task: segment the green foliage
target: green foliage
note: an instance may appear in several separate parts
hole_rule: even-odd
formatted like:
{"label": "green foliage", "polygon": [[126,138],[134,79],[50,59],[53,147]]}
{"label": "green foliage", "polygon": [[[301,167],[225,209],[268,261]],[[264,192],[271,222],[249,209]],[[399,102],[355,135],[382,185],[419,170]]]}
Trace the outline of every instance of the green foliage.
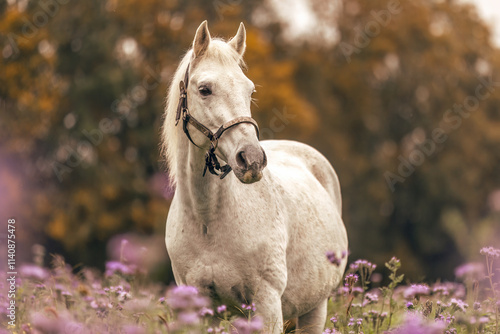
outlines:
{"label": "green foliage", "polygon": [[389,321],[388,325],[390,326],[392,321],[393,311],[397,306],[396,302],[393,298],[394,294],[394,289],[402,282],[404,278],[404,274],[397,276],[397,272],[401,266],[400,260],[393,256],[390,261],[385,263],[386,268],[388,268],[390,272],[389,278],[390,282],[387,287],[382,287],[381,290],[384,301],[387,296],[389,296]]}

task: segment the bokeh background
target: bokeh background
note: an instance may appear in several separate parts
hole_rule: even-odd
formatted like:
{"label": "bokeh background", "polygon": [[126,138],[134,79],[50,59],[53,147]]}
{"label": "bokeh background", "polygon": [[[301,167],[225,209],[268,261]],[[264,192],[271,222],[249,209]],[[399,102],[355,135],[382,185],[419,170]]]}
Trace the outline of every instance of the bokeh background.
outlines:
{"label": "bokeh background", "polygon": [[16,217],[18,260],[31,260],[34,244],[44,245],[48,252],[63,254],[70,264],[102,268],[109,252],[124,234],[143,245],[154,245],[159,280],[168,281],[168,262],[163,244],[165,222],[173,193],[159,149],[161,123],[167,87],[181,57],[190,46],[197,26],[207,18],[212,36],[233,37],[241,20],[247,26],[247,76],[257,85],[257,106],[252,108],[254,117],[260,124],[264,139],[292,139],[306,142],[321,151],[336,168],[343,190],[343,215],[349,235],[351,259],[365,258],[381,265],[395,254],[402,260],[404,273],[411,279],[453,278],[453,269],[462,262],[475,259],[481,246],[500,246],[500,40],[488,21],[493,11],[479,12],[475,3],[453,0],[342,0],[333,1],[221,0],[199,1],[146,0],[42,0],[0,1],[0,190],[1,242],[5,244],[7,217]]}

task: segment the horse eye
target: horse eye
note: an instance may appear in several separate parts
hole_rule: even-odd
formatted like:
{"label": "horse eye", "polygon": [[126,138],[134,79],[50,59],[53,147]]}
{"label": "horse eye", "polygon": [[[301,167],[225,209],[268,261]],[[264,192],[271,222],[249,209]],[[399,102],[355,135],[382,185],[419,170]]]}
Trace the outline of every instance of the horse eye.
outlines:
{"label": "horse eye", "polygon": [[203,96],[207,96],[212,94],[212,92],[209,88],[205,86],[201,86],[199,89],[200,94]]}

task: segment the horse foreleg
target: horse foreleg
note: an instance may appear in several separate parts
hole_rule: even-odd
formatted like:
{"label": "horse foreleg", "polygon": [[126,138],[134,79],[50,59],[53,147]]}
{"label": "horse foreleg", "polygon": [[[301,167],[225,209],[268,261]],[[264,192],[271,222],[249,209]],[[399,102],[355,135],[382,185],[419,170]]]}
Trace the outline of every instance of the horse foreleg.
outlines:
{"label": "horse foreleg", "polygon": [[322,334],[326,320],[327,314],[327,298],[322,302],[318,306],[309,312],[303,315],[298,318],[298,323],[299,333],[316,334]]}
{"label": "horse foreleg", "polygon": [[283,319],[281,299],[281,292],[267,284],[262,284],[265,286],[260,286],[259,289],[254,298],[256,307],[256,313],[264,319],[264,328],[263,333],[275,334],[279,334],[283,332]]}

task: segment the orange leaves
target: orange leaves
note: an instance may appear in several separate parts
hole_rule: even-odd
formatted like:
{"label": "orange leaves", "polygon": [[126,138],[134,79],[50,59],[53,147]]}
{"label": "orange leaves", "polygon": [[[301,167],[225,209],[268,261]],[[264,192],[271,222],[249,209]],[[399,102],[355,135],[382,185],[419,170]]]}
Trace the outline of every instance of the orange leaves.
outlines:
{"label": "orange leaves", "polygon": [[[317,111],[305,98],[295,83],[297,72],[297,61],[289,58],[281,59],[276,55],[277,51],[271,43],[263,37],[262,33],[249,26],[247,30],[247,51],[245,58],[249,68],[247,76],[256,84],[257,93],[255,95],[257,107],[253,108],[253,113],[258,120],[262,128],[270,130],[266,139],[286,138],[288,134],[294,133],[299,138],[304,138],[312,133],[317,127],[318,120]],[[284,119],[284,115],[289,115]]]}
{"label": "orange leaves", "polygon": [[55,240],[59,241],[64,242],[68,236],[68,217],[64,212],[59,212],[54,215],[52,220],[48,223],[46,227],[46,231],[49,236]]}

